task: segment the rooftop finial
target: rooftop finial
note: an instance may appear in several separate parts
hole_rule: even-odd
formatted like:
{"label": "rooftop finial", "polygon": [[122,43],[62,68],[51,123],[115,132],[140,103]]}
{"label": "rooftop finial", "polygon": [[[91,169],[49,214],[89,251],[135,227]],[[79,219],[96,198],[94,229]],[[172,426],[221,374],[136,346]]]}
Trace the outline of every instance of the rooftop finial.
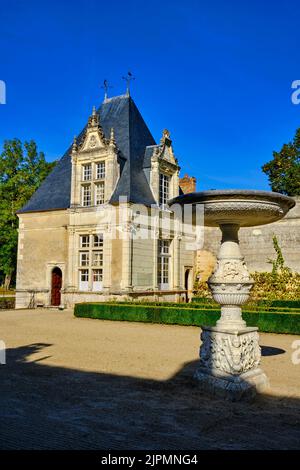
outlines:
{"label": "rooftop finial", "polygon": [[130,84],[131,80],[135,80],[135,78],[131,72],[129,70],[126,77],[123,76],[122,79],[125,80],[127,85],[126,90],[126,95],[129,96],[130,96]]}
{"label": "rooftop finial", "polygon": [[110,88],[114,88],[110,85],[109,86],[108,80],[105,79],[103,82],[103,86],[102,84],[101,89],[104,89],[105,93],[104,94],[104,103],[108,98],[108,91]]}
{"label": "rooftop finial", "polygon": [[160,140],[161,145],[165,144],[166,142],[167,141],[171,143],[170,134],[169,130],[168,129],[164,129],[162,134],[162,138]]}
{"label": "rooftop finial", "polygon": [[114,132],[114,128],[112,126],[110,133],[110,139],[109,144],[111,147],[115,147],[116,145]]}
{"label": "rooftop finial", "polygon": [[78,147],[77,144],[77,138],[75,134],[73,141],[72,148],[72,152],[74,153],[76,152]]}
{"label": "rooftop finial", "polygon": [[95,105],[94,107],[93,105],[92,114],[89,118],[88,123],[88,125],[94,127],[98,127],[99,123],[99,117],[97,113]]}

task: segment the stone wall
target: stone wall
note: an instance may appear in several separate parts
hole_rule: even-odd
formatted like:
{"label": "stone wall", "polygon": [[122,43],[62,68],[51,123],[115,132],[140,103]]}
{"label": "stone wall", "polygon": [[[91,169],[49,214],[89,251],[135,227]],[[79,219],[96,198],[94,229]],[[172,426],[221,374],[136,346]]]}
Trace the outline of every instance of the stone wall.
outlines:
{"label": "stone wall", "polygon": [[[283,254],[286,265],[295,271],[300,272],[300,196],[294,198],[296,201],[296,206],[281,220],[272,224],[262,226],[246,228],[241,228],[239,233],[241,250],[250,271],[271,271],[272,265],[268,263],[268,259],[276,259],[276,254],[273,245],[272,239],[273,235],[276,235]],[[205,227],[205,236],[203,249],[198,252],[196,258],[196,266],[200,265],[206,276],[211,267],[211,259],[207,257],[207,251],[216,256],[220,242],[221,234],[219,229]],[[206,266],[206,259],[208,259],[208,263]]]}
{"label": "stone wall", "polygon": [[68,215],[66,210],[59,210],[34,213],[25,213],[19,215],[19,231],[18,252],[17,275],[16,302],[16,308],[23,308],[29,306],[33,297],[35,304],[50,305],[50,300],[51,271],[55,267],[59,267],[63,275],[63,288],[65,287],[67,256],[68,236],[67,228],[68,220]]}

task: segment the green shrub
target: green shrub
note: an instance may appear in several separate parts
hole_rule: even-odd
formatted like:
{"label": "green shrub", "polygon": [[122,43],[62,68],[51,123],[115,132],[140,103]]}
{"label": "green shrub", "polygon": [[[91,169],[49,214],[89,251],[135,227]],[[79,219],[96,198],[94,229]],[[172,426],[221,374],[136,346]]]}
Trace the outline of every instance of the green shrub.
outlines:
{"label": "green shrub", "polygon": [[259,306],[268,306],[271,308],[283,308],[296,309],[300,309],[300,300],[273,300],[261,299],[258,303]]}
{"label": "green shrub", "polygon": [[212,298],[206,297],[201,297],[195,296],[192,298],[192,302],[193,304],[195,303],[205,305],[213,305],[217,306],[217,304]]}
{"label": "green shrub", "polygon": [[[82,317],[107,320],[173,324],[195,326],[199,326],[204,325],[211,326],[215,325],[220,316],[220,310],[213,308],[199,308],[186,307],[182,309],[180,305],[174,306],[160,306],[140,304],[110,303],[86,303],[75,305],[74,314],[77,317]],[[247,311],[243,312],[243,317],[249,326],[257,326],[262,331],[266,332],[281,333],[300,334],[300,313],[279,313],[264,311]]]}
{"label": "green shrub", "polygon": [[15,307],[15,298],[13,297],[0,297],[0,309],[14,309]]}
{"label": "green shrub", "polygon": [[101,303],[91,303],[87,304],[76,304],[74,310],[74,315],[78,317],[83,317],[123,321],[121,320],[130,321],[173,324],[190,325],[200,325],[204,322],[209,325],[214,325],[220,314],[219,310],[203,310],[187,308],[181,309],[179,305],[176,307],[171,307],[147,305],[138,304],[138,305],[131,304]]}
{"label": "green shrub", "polygon": [[[300,310],[300,300],[283,300],[261,299],[255,300],[251,299],[244,307],[247,310],[259,309],[264,308],[264,310],[278,309],[280,310],[285,309],[289,309]],[[212,300],[207,298],[198,297],[194,297],[192,300],[193,309],[198,306],[209,307],[213,307],[215,308],[219,305]],[[191,304],[185,304],[188,306]]]}
{"label": "green shrub", "polygon": [[[279,244],[276,236],[273,234],[273,245],[276,256],[275,259],[269,259],[266,261],[272,265],[272,272],[254,272],[251,275],[255,282],[254,286],[250,294],[250,303],[254,303],[263,300],[277,301],[278,300],[290,300],[300,302],[300,273],[293,272],[289,267],[285,265],[285,261]],[[213,302],[207,283],[202,281],[201,282],[195,281],[194,290],[196,294],[196,298],[200,297],[202,303],[205,299],[212,302]]]}

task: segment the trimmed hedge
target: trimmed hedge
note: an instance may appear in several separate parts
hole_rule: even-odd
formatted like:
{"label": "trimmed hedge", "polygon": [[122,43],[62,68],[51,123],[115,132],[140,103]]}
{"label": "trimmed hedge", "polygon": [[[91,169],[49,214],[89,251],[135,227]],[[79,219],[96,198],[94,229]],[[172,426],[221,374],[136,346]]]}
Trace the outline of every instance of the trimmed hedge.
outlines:
{"label": "trimmed hedge", "polygon": [[[181,305],[173,306],[163,306],[139,304],[111,303],[83,303],[81,304],[76,304],[74,310],[74,316],[79,317],[92,318],[105,320],[126,321],[186,325],[193,326],[199,326],[204,325],[211,326],[215,325],[220,316],[220,310],[211,308],[181,308]],[[300,334],[300,314],[291,313],[276,313],[264,311],[245,311],[242,315],[248,326],[254,326],[258,327],[260,331],[274,333]]]}
{"label": "trimmed hedge", "polygon": [[[211,310],[211,309],[220,311],[220,306],[216,303],[203,303],[181,303],[179,304],[175,302],[166,302],[132,301],[122,301],[121,304],[124,305],[145,306],[168,307],[184,309],[191,309]],[[264,311],[269,311],[281,313],[300,313],[300,308],[275,307],[267,305],[264,305],[263,308]],[[248,311],[258,311],[262,310],[262,307],[257,304],[247,304],[243,307]],[[109,304],[120,305],[120,301],[110,301]]]}
{"label": "trimmed hedge", "polygon": [[262,300],[258,301],[258,303],[259,306],[266,306],[279,308],[277,307],[285,308],[300,309],[300,300]]}
{"label": "trimmed hedge", "polygon": [[261,332],[275,333],[292,334],[300,334],[300,313],[277,313],[262,311],[244,311],[243,314],[243,318],[246,322],[248,326],[254,326],[258,327]]}
{"label": "trimmed hedge", "polygon": [[220,311],[216,310],[204,310],[199,313],[199,309],[192,309],[176,307],[154,306],[140,304],[94,303],[83,303],[81,304],[76,304],[74,310],[74,315],[78,317],[83,317],[107,320],[130,321],[153,323],[160,323],[186,325],[199,325],[204,323],[213,326],[220,316]]}
{"label": "trimmed hedge", "polygon": [[206,304],[213,305],[217,305],[217,304],[212,298],[208,297],[199,297],[193,296],[191,300],[192,303]]}
{"label": "trimmed hedge", "polygon": [[[262,306],[266,309],[280,308],[289,309],[295,309],[300,310],[300,300],[270,300],[267,299],[263,300],[253,301],[245,305],[247,309],[254,309],[261,308]],[[194,304],[204,305],[202,306],[208,305],[212,307],[216,307],[217,303],[213,299],[209,298],[193,297],[191,302]]]}

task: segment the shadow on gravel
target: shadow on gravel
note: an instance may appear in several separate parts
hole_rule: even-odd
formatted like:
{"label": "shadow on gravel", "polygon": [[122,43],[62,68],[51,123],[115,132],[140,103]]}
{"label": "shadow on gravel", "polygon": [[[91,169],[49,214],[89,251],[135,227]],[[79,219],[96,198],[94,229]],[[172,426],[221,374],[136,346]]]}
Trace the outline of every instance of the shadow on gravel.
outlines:
{"label": "shadow on gravel", "polygon": [[[247,449],[296,449],[300,447],[300,400],[284,397],[260,396],[250,403],[238,402],[234,403],[208,397],[200,393],[192,376],[199,361],[188,363],[169,380],[161,381],[77,370],[43,365],[43,358],[47,357],[47,348],[50,344],[29,344],[7,351],[7,364],[0,367],[0,449],[131,449],[156,450]],[[34,353],[39,353],[35,362]],[[264,348],[268,351],[277,348]]]}
{"label": "shadow on gravel", "polygon": [[284,354],[287,352],[283,349],[274,347],[266,346],[261,346],[261,352],[262,356],[274,356]]}

